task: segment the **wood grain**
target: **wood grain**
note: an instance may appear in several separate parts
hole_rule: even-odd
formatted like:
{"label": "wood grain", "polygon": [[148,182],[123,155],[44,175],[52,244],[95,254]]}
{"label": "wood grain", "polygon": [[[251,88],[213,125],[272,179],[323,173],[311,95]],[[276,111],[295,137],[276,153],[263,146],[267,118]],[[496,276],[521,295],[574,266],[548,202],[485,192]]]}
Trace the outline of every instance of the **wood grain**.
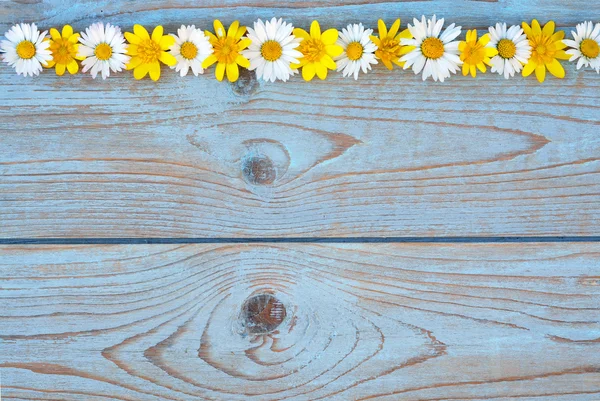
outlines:
{"label": "wood grain", "polygon": [[[0,319],[2,395],[5,400],[106,400],[449,400],[513,400],[588,401],[600,399],[600,243],[552,244],[351,244],[349,245],[272,244],[254,245],[7,246],[0,248],[0,296],[3,306]],[[244,303],[255,294],[266,294],[279,300],[270,305],[283,320],[273,332],[257,334],[247,326]]]}
{"label": "wood grain", "polygon": [[[567,65],[566,80],[551,79],[541,86],[533,79],[506,80],[490,73],[475,80],[456,76],[443,85],[426,82],[406,71],[387,71],[382,67],[356,81],[332,74],[326,82],[305,83],[297,77],[287,84],[264,84],[248,73],[235,85],[215,82],[212,71],[202,77],[181,77],[165,71],[159,83],[134,81],[128,72],[103,81],[81,75],[58,78],[50,71],[35,79],[18,78],[5,64],[0,69],[0,238],[58,237],[161,237],[508,236],[597,235],[600,221],[600,80],[597,74]],[[516,23],[523,18],[555,16],[562,24],[574,24],[590,14],[588,1],[460,1],[409,2],[324,2],[290,1],[277,8],[278,2],[146,1],[3,1],[0,31],[13,21],[38,21],[43,27],[71,22],[77,30],[100,18],[129,27],[135,21],[149,26],[160,22],[173,29],[177,21],[206,25],[213,18],[246,22],[276,14],[305,25],[318,16],[325,25],[340,27],[353,20],[373,24],[378,17],[388,19],[433,11],[464,24],[487,26],[498,19]]]}

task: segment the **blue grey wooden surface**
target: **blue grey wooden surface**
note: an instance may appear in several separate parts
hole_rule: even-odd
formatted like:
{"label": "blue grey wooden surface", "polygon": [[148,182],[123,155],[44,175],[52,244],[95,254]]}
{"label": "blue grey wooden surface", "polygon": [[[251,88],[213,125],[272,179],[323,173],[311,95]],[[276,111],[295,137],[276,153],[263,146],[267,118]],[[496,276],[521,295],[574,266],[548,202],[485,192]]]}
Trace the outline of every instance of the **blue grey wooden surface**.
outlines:
{"label": "blue grey wooden surface", "polygon": [[[600,277],[598,273],[599,243],[552,244],[333,244],[176,245],[18,246],[0,247],[1,347],[2,396],[7,400],[323,400],[507,400],[594,401],[600,399]],[[275,294],[287,308],[286,319],[269,334],[248,334],[240,307],[254,292]]]}
{"label": "blue grey wooden surface", "polygon": [[[600,134],[600,77],[592,71],[578,71],[567,63],[565,80],[549,78],[545,84],[519,77],[509,81],[492,74],[480,75],[477,80],[456,76],[444,84],[423,81],[408,71],[387,71],[382,65],[356,82],[332,73],[327,81],[306,83],[297,77],[288,83],[258,83],[250,73],[236,85],[216,82],[211,70],[204,76],[182,78],[166,71],[159,82],[135,81],[129,71],[101,82],[84,75],[57,77],[49,70],[36,79],[19,78],[4,64],[0,69],[0,149],[0,212],[3,238],[243,237],[512,236],[598,235],[600,192]],[[99,19],[129,27],[135,22],[151,26],[160,22],[172,31],[182,22],[209,28],[212,17],[228,22],[236,18],[247,24],[259,17],[282,16],[302,27],[318,16],[325,26],[343,27],[347,22],[360,21],[372,26],[380,16],[388,22],[402,16],[404,27],[411,17],[434,12],[466,27],[485,27],[499,20],[515,23],[531,18],[556,18],[559,27],[571,26],[597,13],[597,4],[581,1],[456,1],[371,3],[351,2],[298,2],[274,3],[155,1],[146,2],[46,1],[32,3],[2,1],[0,31],[17,21],[37,21],[43,29],[71,22],[77,31]],[[261,180],[244,174],[248,160],[271,162]]]}
{"label": "blue grey wooden surface", "polygon": [[[210,70],[201,78],[185,77],[164,70],[160,82],[135,81],[129,72],[96,82],[86,75],[57,77],[49,70],[36,79],[19,78],[5,65],[0,66],[0,244],[0,395],[5,400],[455,400],[600,401],[600,223],[600,76],[565,63],[566,78],[539,84],[534,78],[509,80],[489,74],[474,79],[454,76],[443,85],[423,81],[409,72],[379,68],[355,82],[331,73],[327,81],[263,84],[247,73],[237,84],[217,83]],[[388,22],[433,13],[469,28],[483,29],[496,22],[554,18],[561,30],[587,19],[599,20],[600,4],[588,1],[252,1],[130,1],[0,0],[0,34],[15,22],[36,22],[44,29],[69,23],[78,31],[99,19],[129,28],[135,23],[165,26],[172,33],[182,22],[208,28],[214,18],[248,24],[257,18],[283,17],[305,28],[313,18],[337,28],[359,21],[374,27],[378,17]],[[286,308],[286,318],[276,330],[265,334],[251,334],[243,307],[254,294],[274,294]],[[37,239],[49,241],[47,245],[19,245]],[[118,245],[147,239],[151,245]]]}

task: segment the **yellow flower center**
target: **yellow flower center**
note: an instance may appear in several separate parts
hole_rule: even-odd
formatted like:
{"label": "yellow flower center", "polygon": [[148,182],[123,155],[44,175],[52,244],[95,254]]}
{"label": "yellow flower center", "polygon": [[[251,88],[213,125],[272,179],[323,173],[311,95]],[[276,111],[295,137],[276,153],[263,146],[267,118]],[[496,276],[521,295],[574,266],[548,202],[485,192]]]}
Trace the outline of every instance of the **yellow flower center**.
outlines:
{"label": "yellow flower center", "polygon": [[226,36],[224,37],[218,37],[216,43],[213,44],[214,50],[214,54],[217,59],[219,63],[231,64],[234,63],[238,55],[239,48],[235,38]]}
{"label": "yellow flower center", "polygon": [[401,56],[400,54],[401,46],[399,46],[399,41],[394,39],[393,37],[387,37],[382,39],[381,40],[381,46],[376,50],[375,55],[385,63],[389,65],[392,61],[397,61]]}
{"label": "yellow flower center", "polygon": [[438,59],[442,57],[444,53],[444,46],[443,42],[439,39],[434,37],[429,37],[424,40],[421,45],[421,50],[423,54],[426,58],[433,59]]}
{"label": "yellow flower center", "polygon": [[18,55],[21,59],[30,59],[34,57],[36,52],[36,49],[34,44],[30,41],[24,40],[19,43],[16,48],[16,51]]}
{"label": "yellow flower center", "polygon": [[515,56],[516,54],[516,46],[513,41],[512,41],[508,39],[501,39],[498,43],[497,47],[498,53],[501,57],[505,59],[509,59]]}
{"label": "yellow flower center", "polygon": [[359,60],[362,57],[364,50],[363,46],[358,42],[352,42],[347,46],[346,53],[348,58],[353,61]]}
{"label": "yellow flower center", "polygon": [[580,49],[581,53],[586,57],[592,59],[598,57],[600,54],[600,48],[599,44],[595,40],[589,39],[585,39],[581,42]]}
{"label": "yellow flower center", "polygon": [[52,52],[53,58],[56,64],[61,64],[66,65],[73,61],[75,56],[77,52],[75,44],[66,39],[62,38],[55,40],[51,43],[50,48]]}
{"label": "yellow flower center", "polygon": [[485,49],[480,43],[476,42],[467,42],[467,44],[461,55],[461,60],[468,64],[472,65],[476,65],[482,63],[485,58]]}
{"label": "yellow flower center", "polygon": [[277,60],[281,57],[283,49],[279,42],[273,40],[269,40],[264,42],[260,49],[262,57],[266,60],[272,62]]}
{"label": "yellow flower center", "polygon": [[181,56],[186,59],[190,60],[195,59],[198,53],[198,49],[196,45],[192,42],[186,41],[181,45],[180,52]]}
{"label": "yellow flower center", "polygon": [[314,39],[305,39],[300,43],[299,50],[303,55],[305,59],[309,62],[313,62],[320,61],[325,54],[325,47],[324,43],[320,40]]}
{"label": "yellow flower center", "polygon": [[160,45],[151,39],[144,39],[138,46],[138,55],[142,60],[143,64],[149,64],[154,62],[158,60],[162,52]]}
{"label": "yellow flower center", "polygon": [[105,43],[102,43],[97,46],[96,47],[94,51],[95,56],[100,60],[104,61],[110,59],[112,55],[112,50],[111,46]]}
{"label": "yellow flower center", "polygon": [[557,48],[552,40],[550,36],[547,36],[542,34],[542,35],[530,37],[529,40],[531,46],[533,50],[531,55],[531,59],[538,64],[549,64],[554,60]]}
{"label": "yellow flower center", "polygon": [[537,54],[538,53],[540,55],[545,55],[547,50],[546,46],[542,44],[541,44],[536,47]]}

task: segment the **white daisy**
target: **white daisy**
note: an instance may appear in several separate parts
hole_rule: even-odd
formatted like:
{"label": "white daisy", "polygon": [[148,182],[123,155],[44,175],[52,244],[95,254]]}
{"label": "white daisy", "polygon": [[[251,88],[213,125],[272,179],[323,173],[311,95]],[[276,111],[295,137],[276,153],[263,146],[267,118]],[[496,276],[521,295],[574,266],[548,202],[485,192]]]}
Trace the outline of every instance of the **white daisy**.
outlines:
{"label": "white daisy", "polygon": [[444,19],[436,20],[435,14],[431,19],[427,19],[423,15],[421,21],[413,20],[414,26],[408,24],[408,28],[414,39],[401,38],[401,45],[414,46],[414,49],[399,59],[401,62],[405,62],[404,69],[412,67],[416,75],[423,71],[423,80],[426,80],[430,75],[435,81],[439,80],[443,82],[445,78],[450,77],[450,73],[455,73],[459,70],[458,66],[463,64],[461,60],[460,61],[458,48],[460,41],[452,41],[459,36],[461,32],[461,27],[454,24],[454,23],[447,27],[442,34],[441,31],[444,23]]}
{"label": "white daisy", "polygon": [[0,52],[4,52],[3,59],[6,63],[15,68],[17,74],[25,76],[39,75],[43,68],[42,66],[52,59],[51,51],[49,50],[50,42],[45,40],[47,31],[40,33],[35,24],[27,24],[21,23],[10,28],[4,35],[6,39],[0,42]]}
{"label": "white daisy", "polygon": [[531,55],[531,47],[527,36],[520,26],[514,25],[507,29],[506,23],[497,23],[495,27],[489,27],[489,31],[491,39],[489,45],[497,49],[499,53],[491,59],[491,72],[501,75],[508,79],[521,71],[528,62]]}
{"label": "white daisy", "polygon": [[177,59],[177,65],[170,67],[180,73],[180,76],[186,76],[191,68],[195,76],[205,73],[202,64],[205,59],[213,53],[213,47],[208,38],[201,29],[197,29],[195,25],[187,26],[182,25],[178,30],[176,35],[172,35],[175,39],[175,44],[170,48],[171,54]]}
{"label": "white daisy", "polygon": [[365,29],[361,23],[359,24],[350,24],[340,32],[338,40],[336,44],[344,49],[343,54],[335,58],[337,65],[337,71],[343,71],[343,77],[354,75],[354,80],[358,79],[359,72],[362,68],[363,73],[367,73],[372,68],[370,64],[377,64],[374,53],[377,49],[377,47],[370,38],[373,32],[373,29]]}
{"label": "white daisy", "polygon": [[595,26],[591,21],[578,24],[576,27],[577,32],[572,31],[572,33],[574,40],[563,39],[563,43],[571,48],[565,52],[571,56],[570,61],[574,61],[578,59],[577,66],[578,71],[582,67],[591,67],[600,73],[600,23],[596,23]]}
{"label": "white daisy", "polygon": [[82,32],[79,41],[81,44],[78,51],[78,55],[85,58],[82,63],[84,73],[90,70],[92,78],[95,79],[98,73],[101,72],[103,80],[110,76],[110,71],[115,72],[119,72],[123,70],[131,58],[126,54],[128,46],[125,42],[125,39],[119,27],[99,22],[92,25]]}
{"label": "white daisy", "polygon": [[256,70],[257,77],[267,81],[275,82],[278,79],[285,82],[297,71],[290,68],[292,63],[297,64],[302,57],[302,53],[295,49],[299,46],[301,39],[296,37],[292,34],[294,27],[280,19],[274,18],[264,23],[260,19],[254,23],[254,29],[248,27],[247,37],[252,42],[248,48],[242,51],[242,55],[249,59],[250,63],[249,70]]}

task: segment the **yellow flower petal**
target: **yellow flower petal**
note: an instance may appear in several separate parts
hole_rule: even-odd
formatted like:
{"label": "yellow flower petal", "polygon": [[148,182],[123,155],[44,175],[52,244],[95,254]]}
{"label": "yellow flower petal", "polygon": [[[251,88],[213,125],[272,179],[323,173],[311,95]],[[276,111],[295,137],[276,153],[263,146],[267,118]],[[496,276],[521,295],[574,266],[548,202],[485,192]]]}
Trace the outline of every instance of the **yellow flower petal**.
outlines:
{"label": "yellow flower petal", "polygon": [[217,60],[216,56],[213,54],[211,54],[203,61],[202,66],[203,68],[207,68],[214,64]]}
{"label": "yellow flower petal", "polygon": [[310,31],[310,36],[315,39],[320,39],[321,37],[321,30],[318,21],[314,20],[311,24]]}
{"label": "yellow flower petal", "polygon": [[395,20],[390,29],[388,33],[389,36],[392,37],[396,36],[397,33],[400,27],[400,23],[401,23],[400,19],[396,19],[398,20]]}
{"label": "yellow flower petal", "polygon": [[565,35],[564,31],[559,31],[555,33],[551,36],[551,41],[554,42],[561,41],[563,38],[564,40],[564,35]]}
{"label": "yellow flower petal", "polygon": [[214,44],[217,40],[217,37],[211,32],[207,30],[204,31],[205,35],[209,37],[209,41]]}
{"label": "yellow flower petal", "polygon": [[563,67],[558,60],[554,59],[553,59],[551,63],[546,64],[546,66],[551,74],[558,78],[562,78],[561,79],[565,77],[565,71]]}
{"label": "yellow flower petal", "polygon": [[135,24],[133,28],[134,34],[143,40],[151,38],[150,37],[148,31],[141,25],[137,24]]}
{"label": "yellow flower petal", "polygon": [[378,48],[381,47],[381,42],[379,38],[375,36],[371,35],[370,34],[370,38]]}
{"label": "yellow flower petal", "polygon": [[218,20],[214,20],[213,25],[215,31],[215,35],[218,37],[222,37],[226,35],[226,32],[224,27],[222,23]]}
{"label": "yellow flower petal", "polygon": [[462,72],[463,76],[467,76],[469,72],[469,65],[465,63],[462,66]]}
{"label": "yellow flower petal", "polygon": [[247,48],[252,42],[250,39],[246,38],[247,39],[243,39],[238,42],[238,48],[239,50],[243,50]]}
{"label": "yellow flower petal", "polygon": [[334,70],[338,67],[337,66],[334,60],[328,55],[324,55],[321,60],[321,62],[325,67],[329,69]]}
{"label": "yellow flower petal", "polygon": [[136,44],[130,44],[127,49],[127,54],[133,56],[137,55],[138,53],[138,45]]}
{"label": "yellow flower petal", "polygon": [[532,74],[535,70],[537,66],[537,64],[535,61],[531,60],[530,59],[527,65],[526,64],[522,72],[523,77],[527,77]]}
{"label": "yellow flower petal", "polygon": [[68,39],[72,34],[73,36],[73,30],[71,26],[69,25],[64,25],[62,31],[62,37],[66,39]]}
{"label": "yellow flower petal", "polygon": [[77,44],[79,40],[80,36],[79,34],[72,34],[67,40],[73,44]]}
{"label": "yellow flower petal", "polygon": [[141,43],[142,39],[134,34],[129,32],[125,32],[124,36],[130,44],[137,44]]}
{"label": "yellow flower petal", "polygon": [[383,38],[387,37],[387,29],[385,24],[383,20],[379,18],[378,23],[378,28],[379,38],[383,39]]}
{"label": "yellow flower petal", "polygon": [[381,59],[381,60],[386,67],[390,70],[393,70],[393,64],[387,59]]}
{"label": "yellow flower petal", "polygon": [[311,38],[308,32],[303,29],[299,28],[295,28],[293,31],[294,36],[295,36],[304,40],[307,40]]}
{"label": "yellow flower petal", "polygon": [[64,75],[64,74],[66,70],[66,66],[63,64],[56,64],[56,74],[60,76]]}
{"label": "yellow flower petal", "polygon": [[159,57],[159,60],[163,63],[169,66],[174,66],[177,64],[177,60],[172,54],[162,51]]}
{"label": "yellow flower petal", "polygon": [[230,37],[235,37],[239,27],[239,21],[235,20],[230,26],[228,31],[227,32],[227,36]]}
{"label": "yellow flower petal", "polygon": [[532,22],[532,32],[534,36],[538,36],[541,35],[541,27],[539,23],[535,18]]}
{"label": "yellow flower petal", "polygon": [[490,42],[491,38],[490,34],[489,33],[484,35],[480,38],[479,43],[483,46],[485,46]]}
{"label": "yellow flower petal", "polygon": [[473,78],[477,77],[476,76],[476,66],[474,65],[470,65],[470,73]]}
{"label": "yellow flower petal", "polygon": [[54,28],[51,28],[50,31],[50,33],[52,40],[56,40],[61,39],[61,36],[58,30]]}
{"label": "yellow flower petal", "polygon": [[239,27],[236,34],[235,33],[235,38],[236,40],[240,40],[242,36],[246,33],[247,29],[245,26],[240,26],[242,27]]}
{"label": "yellow flower petal", "polygon": [[543,35],[548,36],[552,36],[555,30],[555,25],[554,21],[550,21],[548,22],[547,22],[542,31]]}
{"label": "yellow flower petal", "polygon": [[525,33],[528,37],[531,37],[532,35],[532,30],[530,26],[525,22],[523,22],[522,25],[522,27]]}
{"label": "yellow flower petal", "polygon": [[222,81],[224,77],[225,73],[226,66],[225,63],[218,63],[215,71],[215,75],[218,81]]}
{"label": "yellow flower petal", "polygon": [[546,73],[546,69],[545,65],[541,64],[542,65],[538,65],[535,70],[536,76],[539,82],[542,83],[544,82]]}
{"label": "yellow flower petal", "polygon": [[49,60],[46,64],[42,65],[46,68],[51,68],[55,66],[56,64],[57,63],[53,60]]}
{"label": "yellow flower petal", "polygon": [[151,35],[152,40],[156,42],[156,43],[160,43],[162,36],[163,38],[164,31],[163,27],[160,25],[155,27],[152,33],[152,37]]}
{"label": "yellow flower petal", "polygon": [[322,80],[326,79],[327,75],[327,68],[321,63],[314,63],[317,76]]}
{"label": "yellow flower petal", "polygon": [[137,80],[144,78],[147,74],[149,70],[149,64],[144,64],[142,63],[134,69],[134,78]]}
{"label": "yellow flower petal", "polygon": [[478,70],[482,72],[483,73],[484,73],[488,70],[487,69],[484,63],[478,63],[476,66]]}
{"label": "yellow flower petal", "polygon": [[75,74],[78,72],[79,68],[78,63],[74,60],[73,60],[67,64],[67,68],[70,74]]}
{"label": "yellow flower petal", "polygon": [[316,73],[316,71],[314,63],[307,63],[302,69],[302,75],[306,82],[307,81],[311,81],[314,77]]}
{"label": "yellow flower petal", "polygon": [[400,38],[412,39],[413,37],[411,33],[408,29],[405,29],[398,35],[397,40],[402,39]]}
{"label": "yellow flower petal", "polygon": [[560,50],[555,53],[555,58],[562,60],[568,60],[572,57],[563,50]]}
{"label": "yellow flower petal", "polygon": [[344,50],[341,46],[335,45],[326,45],[325,48],[326,54],[332,57],[336,57],[342,54]]}
{"label": "yellow flower petal", "polygon": [[153,81],[157,81],[160,77],[161,73],[160,64],[158,61],[156,61],[149,64],[149,69],[148,69],[150,77]]}
{"label": "yellow flower petal", "polygon": [[335,29],[329,29],[322,33],[321,40],[325,45],[331,45],[335,44],[338,38],[339,34],[337,30]]}
{"label": "yellow flower petal", "polygon": [[227,64],[226,69],[227,77],[230,83],[231,82],[236,82],[239,77],[239,69],[237,64],[235,63],[230,63],[232,64]]}
{"label": "yellow flower petal", "polygon": [[238,55],[235,61],[238,65],[245,68],[249,68],[250,66],[250,61],[245,57],[241,55]]}
{"label": "yellow flower petal", "polygon": [[486,57],[494,57],[494,56],[498,55],[498,50],[495,48],[485,48],[485,53]]}
{"label": "yellow flower petal", "polygon": [[136,56],[135,56],[131,58],[129,62],[126,66],[126,70],[130,70],[135,68],[139,66],[142,62],[142,59]]}
{"label": "yellow flower petal", "polygon": [[172,46],[173,46],[175,42],[175,38],[174,37],[170,35],[166,35],[161,38],[158,43],[159,43],[160,48],[163,50],[167,50]]}

